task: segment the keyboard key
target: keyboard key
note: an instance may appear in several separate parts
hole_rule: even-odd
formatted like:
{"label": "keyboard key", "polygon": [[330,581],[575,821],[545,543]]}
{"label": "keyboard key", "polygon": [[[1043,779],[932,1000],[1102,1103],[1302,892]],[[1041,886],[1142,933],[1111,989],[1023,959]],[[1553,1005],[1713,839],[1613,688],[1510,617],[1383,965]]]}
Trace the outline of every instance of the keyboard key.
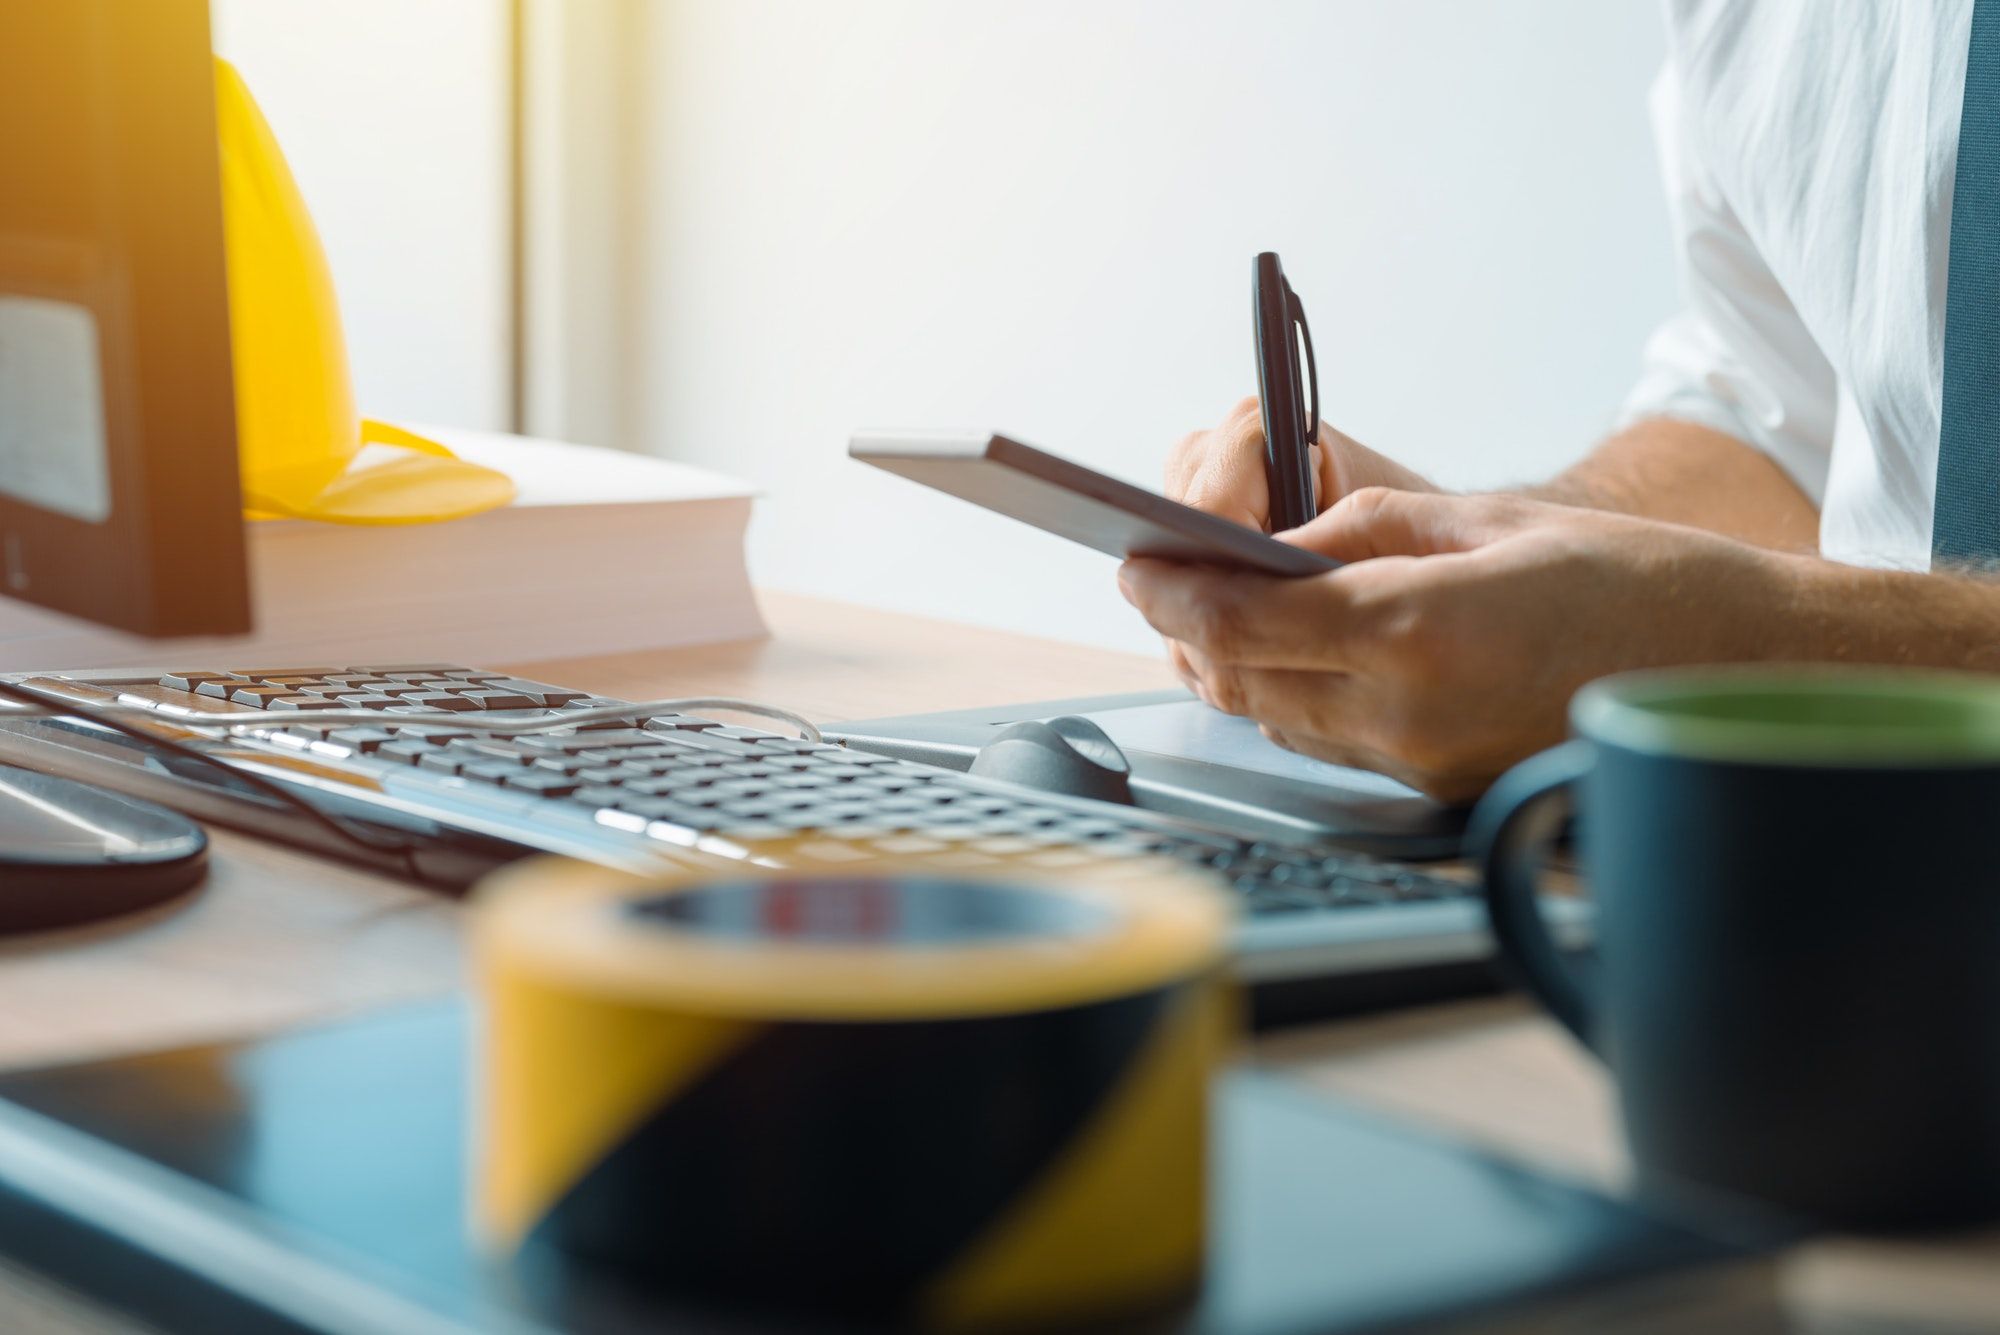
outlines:
{"label": "keyboard key", "polygon": [[449,775],[459,774],[466,762],[465,757],[445,750],[433,749],[420,756],[417,763],[420,768],[434,771]]}
{"label": "keyboard key", "polygon": [[659,736],[620,723],[618,727],[591,729],[574,736],[549,739],[561,749],[581,751],[587,749],[609,750],[613,748],[628,749],[636,747],[652,747],[660,742]]}
{"label": "keyboard key", "polygon": [[713,830],[720,819],[717,815],[701,808],[669,799],[668,798],[636,798],[628,804],[620,804],[622,809],[656,822],[696,831]]}
{"label": "keyboard key", "polygon": [[578,734],[565,732],[560,734],[548,733],[525,734],[505,739],[505,744],[520,747],[523,752],[537,754],[563,754],[580,755],[587,759],[614,758],[620,753],[607,749],[600,749],[593,739],[597,734],[588,733]]}
{"label": "keyboard key", "polygon": [[643,726],[654,731],[667,732],[706,730],[718,726],[711,720],[681,714],[649,715],[644,721]]}
{"label": "keyboard key", "polygon": [[622,785],[627,789],[637,794],[648,796],[667,796],[691,790],[694,786],[689,780],[663,777],[630,778]]}
{"label": "keyboard key", "polygon": [[542,703],[526,695],[489,689],[463,693],[458,698],[470,701],[475,708],[486,710],[514,710],[539,708]]}
{"label": "keyboard key", "polygon": [[373,754],[377,759],[386,760],[412,765],[418,764],[423,756],[431,753],[433,748],[426,743],[401,739],[378,746]]}
{"label": "keyboard key", "polygon": [[336,728],[329,732],[328,739],[349,747],[357,752],[365,754],[371,753],[393,739],[393,735],[385,730],[363,726]]}
{"label": "keyboard key", "polygon": [[522,768],[534,760],[550,754],[528,748],[514,742],[467,734],[451,744],[451,749],[463,753],[470,759],[505,761]]}
{"label": "keyboard key", "polygon": [[678,732],[671,735],[675,744],[710,751],[726,755],[743,757],[760,755],[759,751],[750,743],[733,738],[718,736],[711,732]]}
{"label": "keyboard key", "polygon": [[582,696],[562,707],[566,711],[590,708],[620,706],[629,707],[632,702],[590,694]]}
{"label": "keyboard key", "polygon": [[232,680],[228,673],[188,671],[168,673],[161,677],[158,684],[164,687],[193,692],[204,682],[222,682]]}
{"label": "keyboard key", "polygon": [[590,784],[578,789],[572,796],[576,800],[591,806],[602,808],[617,808],[624,802],[642,800],[639,796],[627,792],[617,787],[598,784]]}
{"label": "keyboard key", "polygon": [[623,752],[632,761],[657,761],[675,765],[686,765],[694,763],[703,757],[690,754],[687,749],[667,744],[637,745]]}
{"label": "keyboard key", "polygon": [[767,782],[753,779],[725,779],[713,785],[713,790],[726,796],[737,797],[759,796],[766,792],[770,786]]}
{"label": "keyboard key", "polygon": [[520,767],[510,762],[498,760],[467,760],[460,772],[462,778],[501,785],[509,776],[520,772]]}
{"label": "keyboard key", "polygon": [[339,701],[319,696],[299,695],[269,697],[262,707],[277,711],[304,711],[338,709],[343,707]]}
{"label": "keyboard key", "polygon": [[416,706],[430,710],[458,712],[475,710],[479,707],[465,696],[441,692],[425,694],[407,695],[402,698],[404,704]]}
{"label": "keyboard key", "polygon": [[731,725],[714,725],[704,730],[709,737],[723,737],[740,740],[767,740],[773,736],[767,730]]}
{"label": "keyboard key", "polygon": [[[890,757],[843,746],[836,749],[838,753],[837,758],[845,763],[853,765],[876,766],[896,765],[901,763]],[[804,743],[795,743],[801,745],[812,745]]]}
{"label": "keyboard key", "polygon": [[527,698],[538,706],[556,708],[587,697],[587,693],[518,678],[494,677],[486,680],[486,686],[489,691],[503,692]]}
{"label": "keyboard key", "polygon": [[399,740],[419,741],[441,746],[450,743],[471,740],[475,734],[468,729],[456,727],[448,724],[399,724],[393,729]]}
{"label": "keyboard key", "polygon": [[[820,805],[819,801],[813,794],[794,792],[783,790],[775,790],[766,794],[760,799],[772,811],[816,811]],[[906,815],[910,813],[882,813],[886,815]]]}
{"label": "keyboard key", "polygon": [[261,685],[236,686],[228,692],[227,699],[234,703],[261,708],[265,706],[265,702],[272,699],[291,695],[291,688]]}
{"label": "keyboard key", "polygon": [[385,695],[352,695],[340,697],[341,708],[349,709],[388,710],[396,707],[402,703],[397,697]]}
{"label": "keyboard key", "polygon": [[572,777],[543,770],[518,768],[504,775],[502,782],[506,787],[530,792],[549,797],[567,796],[576,792],[581,785]]}

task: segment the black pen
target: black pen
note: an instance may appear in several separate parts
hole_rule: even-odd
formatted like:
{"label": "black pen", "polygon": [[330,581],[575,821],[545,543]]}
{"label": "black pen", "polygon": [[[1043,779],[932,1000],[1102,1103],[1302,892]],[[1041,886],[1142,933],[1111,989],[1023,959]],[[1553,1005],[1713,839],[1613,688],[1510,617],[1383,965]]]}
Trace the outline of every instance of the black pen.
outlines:
{"label": "black pen", "polygon": [[[1270,532],[1279,532],[1300,526],[1317,516],[1316,486],[1310,448],[1317,438],[1319,409],[1312,345],[1302,304],[1285,278],[1279,258],[1273,251],[1257,254],[1254,265],[1255,330],[1260,410],[1265,439]],[[1303,342],[1305,375],[1302,382],[1299,349]],[[1305,390],[1310,387],[1309,408]]]}

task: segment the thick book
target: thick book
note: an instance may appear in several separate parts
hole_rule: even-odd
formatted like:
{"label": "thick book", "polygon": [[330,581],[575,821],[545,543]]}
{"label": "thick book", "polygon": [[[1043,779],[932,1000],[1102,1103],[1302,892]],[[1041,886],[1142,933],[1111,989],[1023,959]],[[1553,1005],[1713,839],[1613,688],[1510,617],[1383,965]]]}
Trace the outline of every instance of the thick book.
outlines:
{"label": "thick book", "polygon": [[[636,1292],[541,1255],[508,1264],[481,1257],[467,1240],[467,1013],[458,1003],[436,1003],[262,1039],[0,1076],[0,1255],[163,1330],[408,1335],[775,1331],[797,1328]],[[1357,1332],[1747,1332],[1781,1330],[1771,1258],[1791,1235],[1764,1220],[1688,1218],[1613,1199],[1341,1107],[1275,1076],[1235,1073],[1217,1087],[1209,1266],[1198,1304],[1163,1317],[1157,1329],[1206,1335],[1353,1335]]]}
{"label": "thick book", "polygon": [[244,637],[155,641],[104,629],[46,609],[0,598],[0,671],[23,671],[162,664],[207,667],[448,661],[488,665],[755,638],[767,633],[751,591],[744,549],[753,492],[743,484],[706,470],[627,452],[513,436],[424,428],[462,457],[509,474],[520,492],[513,505],[440,524],[352,526],[287,519],[247,521],[254,630]]}

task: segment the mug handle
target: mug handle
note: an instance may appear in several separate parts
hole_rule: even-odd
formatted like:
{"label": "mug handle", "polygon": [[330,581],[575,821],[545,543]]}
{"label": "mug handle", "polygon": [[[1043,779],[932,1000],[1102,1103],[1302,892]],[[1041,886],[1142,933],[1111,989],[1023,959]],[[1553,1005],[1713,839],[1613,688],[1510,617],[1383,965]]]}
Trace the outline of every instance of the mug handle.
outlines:
{"label": "mug handle", "polygon": [[1505,969],[1587,1047],[1591,1047],[1595,1003],[1582,975],[1563,957],[1538,906],[1536,887],[1548,848],[1571,809],[1570,789],[1594,764],[1591,744],[1575,739],[1527,759],[1502,775],[1476,807],[1469,824],[1467,845],[1480,868],[1489,918]]}

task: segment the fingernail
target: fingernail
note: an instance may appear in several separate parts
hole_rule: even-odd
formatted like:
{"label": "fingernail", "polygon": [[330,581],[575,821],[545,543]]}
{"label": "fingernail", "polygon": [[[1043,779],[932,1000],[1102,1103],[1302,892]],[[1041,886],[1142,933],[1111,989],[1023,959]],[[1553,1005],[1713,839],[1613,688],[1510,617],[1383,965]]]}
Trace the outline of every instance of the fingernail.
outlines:
{"label": "fingernail", "polygon": [[1121,565],[1117,573],[1117,583],[1121,594],[1128,603],[1135,601],[1133,594],[1132,585],[1125,566]]}

